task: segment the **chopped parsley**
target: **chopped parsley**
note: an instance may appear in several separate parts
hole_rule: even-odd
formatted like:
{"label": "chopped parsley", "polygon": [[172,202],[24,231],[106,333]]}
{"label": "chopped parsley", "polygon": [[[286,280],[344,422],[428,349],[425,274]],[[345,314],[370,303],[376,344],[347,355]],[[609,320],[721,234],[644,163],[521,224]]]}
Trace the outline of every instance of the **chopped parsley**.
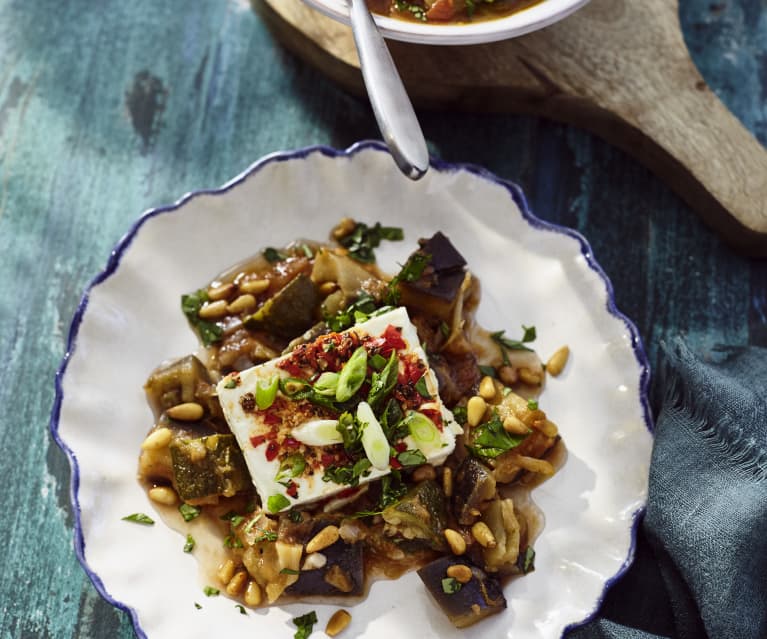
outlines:
{"label": "chopped parsley", "polygon": [[300,571],[292,569],[286,568],[284,568],[280,570],[280,574],[291,575],[299,575]]}
{"label": "chopped parsley", "polygon": [[367,400],[373,411],[376,412],[386,397],[393,389],[396,384],[398,376],[398,357],[396,351],[393,350],[388,361],[380,372],[373,372],[371,379],[370,389]]}
{"label": "chopped parsley", "polygon": [[236,604],[234,608],[238,609],[241,615],[247,615],[247,613],[244,607],[240,604]]}
{"label": "chopped parsley", "polygon": [[426,463],[426,458],[420,450],[414,449],[412,450],[405,450],[397,455],[397,460],[404,466],[419,466]]}
{"label": "chopped parsley", "polygon": [[454,594],[461,590],[462,584],[452,577],[447,577],[441,580],[442,587],[444,594]]}
{"label": "chopped parsley", "polygon": [[364,223],[358,222],[351,233],[340,239],[339,243],[349,251],[348,256],[362,263],[375,263],[374,249],[378,247],[382,240],[399,241],[404,240],[404,233],[402,229],[397,227],[385,227],[378,223],[371,227]]}
{"label": "chopped parsley", "polygon": [[263,252],[263,256],[268,262],[273,263],[279,262],[288,259],[288,256],[280,251],[272,247],[267,247]]}
{"label": "chopped parsley", "polygon": [[351,466],[330,466],[326,468],[322,478],[323,481],[328,482],[332,481],[337,484],[341,485],[358,486],[360,477],[365,477],[370,474],[371,462],[366,458],[361,458]]}
{"label": "chopped parsley", "polygon": [[527,546],[524,551],[519,554],[517,561],[517,566],[524,575],[534,570],[535,551],[531,546]]}
{"label": "chopped parsley", "polygon": [[292,620],[298,629],[294,635],[294,639],[307,639],[313,630],[313,626],[317,623],[317,616],[315,611],[312,611],[304,615],[297,617]]}
{"label": "chopped parsley", "polygon": [[530,411],[533,411],[538,410],[539,405],[537,399],[531,398],[527,400],[527,406]]}
{"label": "chopped parsley", "polygon": [[195,602],[194,601],[194,605],[197,610],[202,609],[202,607],[199,603]]}
{"label": "chopped parsley", "polygon": [[395,306],[399,304],[400,297],[399,284],[403,282],[409,283],[414,282],[420,279],[424,271],[431,261],[431,255],[420,251],[415,251],[408,259],[400,271],[389,283],[384,299],[386,303]]}
{"label": "chopped parsley", "polygon": [[192,552],[196,544],[195,540],[191,534],[186,534],[186,541],[183,548],[183,552],[188,553]]}
{"label": "chopped parsley", "polygon": [[467,422],[467,410],[465,406],[457,406],[452,409],[453,416],[456,422],[461,425],[465,425]]}
{"label": "chopped parsley", "polygon": [[423,375],[418,381],[415,385],[415,390],[420,394],[422,398],[427,399],[432,399],[432,397],[428,390],[426,382],[426,375]]}
{"label": "chopped parsley", "polygon": [[257,542],[268,541],[272,542],[277,540],[278,536],[276,532],[264,530],[260,529],[257,530],[261,530],[262,534],[254,540]]}
{"label": "chopped parsley", "polygon": [[487,422],[476,427],[473,432],[474,436],[470,450],[476,456],[488,458],[494,458],[511,449],[517,446],[525,439],[526,435],[520,436],[513,436],[504,429],[500,418],[497,413],[493,413],[492,418]]}
{"label": "chopped parsley", "polygon": [[394,6],[397,11],[403,13],[411,13],[414,19],[426,22],[427,20],[426,10],[423,6],[404,0],[395,0]]}
{"label": "chopped parsley", "polygon": [[143,513],[133,513],[133,514],[123,517],[122,520],[136,523],[146,525],[152,525],[155,523],[154,520],[147,515]]}
{"label": "chopped parsley", "polygon": [[301,523],[303,520],[303,516],[300,511],[294,510],[292,510],[288,512],[288,518],[294,523]]}
{"label": "chopped parsley", "polygon": [[275,478],[276,482],[281,482],[286,479],[299,477],[303,474],[306,467],[306,460],[303,455],[296,453],[287,457],[281,462],[278,473]]}
{"label": "chopped parsley", "polygon": [[495,368],[491,366],[480,365],[478,368],[483,376],[488,376],[492,378],[497,378],[497,373]]}
{"label": "chopped parsley", "polygon": [[332,331],[339,332],[350,327],[357,321],[356,318],[360,315],[367,318],[377,310],[379,305],[371,295],[363,291],[356,300],[344,309],[337,312],[336,315],[325,317],[326,322]]}
{"label": "chopped parsley", "polygon": [[285,508],[291,504],[288,498],[281,494],[276,494],[270,496],[267,500],[267,509],[272,513],[277,513]]}
{"label": "chopped parsley", "polygon": [[214,587],[210,586],[205,586],[203,590],[204,594],[208,597],[218,596],[220,594],[220,590]]}
{"label": "chopped parsley", "polygon": [[201,289],[193,293],[181,296],[181,307],[190,324],[196,329],[204,345],[208,346],[220,340],[223,334],[223,328],[215,323],[204,320],[199,317],[199,312],[202,307],[208,300],[208,295],[205,289]]}
{"label": "chopped parsley", "polygon": [[505,337],[503,330],[491,333],[490,337],[499,345],[504,365],[509,365],[510,363],[506,350],[516,350],[533,351],[526,344],[536,339],[536,328],[533,326],[527,327],[522,324],[523,334],[521,340],[515,340]]}

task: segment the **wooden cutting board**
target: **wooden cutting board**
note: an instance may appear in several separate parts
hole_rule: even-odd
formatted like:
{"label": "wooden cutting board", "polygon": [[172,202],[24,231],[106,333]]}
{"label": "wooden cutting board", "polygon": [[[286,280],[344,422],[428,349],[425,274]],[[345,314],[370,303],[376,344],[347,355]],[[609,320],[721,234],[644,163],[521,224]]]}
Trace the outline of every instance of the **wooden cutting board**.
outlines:
{"label": "wooden cutting board", "polygon": [[[482,45],[442,47],[387,41],[414,105],[424,108],[530,113],[581,126],[630,153],[661,177],[733,247],[748,255],[767,257],[767,151],[708,88],[691,60],[680,29],[677,0],[593,0],[574,15],[550,27],[516,39]],[[254,0],[254,5],[284,46],[355,94],[365,94],[351,30],[309,8],[299,0]]]}

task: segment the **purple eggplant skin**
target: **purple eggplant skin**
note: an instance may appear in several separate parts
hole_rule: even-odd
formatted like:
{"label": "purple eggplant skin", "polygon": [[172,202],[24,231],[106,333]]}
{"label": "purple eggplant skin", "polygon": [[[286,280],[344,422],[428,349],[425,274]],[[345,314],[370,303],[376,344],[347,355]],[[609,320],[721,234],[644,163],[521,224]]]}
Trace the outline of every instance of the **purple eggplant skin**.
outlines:
{"label": "purple eggplant skin", "polygon": [[496,493],[496,482],[492,473],[488,467],[470,455],[461,464],[457,470],[454,482],[453,511],[461,525],[472,525],[477,519],[481,504],[493,498]]}
{"label": "purple eggplant skin", "polygon": [[[501,612],[508,606],[499,582],[496,578],[489,575],[463,557],[444,556],[416,571],[427,589],[451,622],[458,628],[468,627],[489,616]],[[472,570],[472,578],[457,591],[449,594],[444,591],[442,580],[446,578],[448,568],[455,565],[466,565]]]}

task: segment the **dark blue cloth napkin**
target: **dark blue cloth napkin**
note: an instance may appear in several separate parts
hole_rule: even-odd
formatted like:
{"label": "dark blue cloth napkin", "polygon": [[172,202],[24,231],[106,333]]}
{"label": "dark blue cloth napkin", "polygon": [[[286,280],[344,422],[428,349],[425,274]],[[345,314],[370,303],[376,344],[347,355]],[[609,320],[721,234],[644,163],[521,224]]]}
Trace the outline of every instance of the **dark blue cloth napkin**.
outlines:
{"label": "dark blue cloth napkin", "polygon": [[648,639],[657,637],[727,639],[767,639],[767,349],[752,347],[721,351],[705,360],[697,357],[679,340],[671,347],[665,347],[665,364],[655,381],[657,394],[663,397],[657,418],[646,514],[640,528],[635,562],[624,578],[611,589],[594,621],[567,634],[568,639]]}

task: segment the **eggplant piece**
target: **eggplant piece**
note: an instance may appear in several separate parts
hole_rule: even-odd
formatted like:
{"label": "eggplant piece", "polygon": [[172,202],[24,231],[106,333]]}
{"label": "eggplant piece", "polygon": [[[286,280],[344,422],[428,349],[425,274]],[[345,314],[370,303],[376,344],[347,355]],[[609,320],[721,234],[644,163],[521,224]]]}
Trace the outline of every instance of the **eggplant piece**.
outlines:
{"label": "eggplant piece", "polygon": [[386,523],[386,533],[403,537],[411,540],[415,539],[422,540],[431,548],[435,550],[446,550],[447,546],[444,537],[444,530],[446,526],[447,516],[445,497],[443,492],[434,480],[425,480],[414,486],[404,495],[400,501],[385,508],[381,515]]}
{"label": "eggplant piece", "polygon": [[419,240],[420,247],[416,253],[430,256],[429,262],[418,280],[411,282],[402,282],[399,287],[401,294],[401,301],[403,305],[421,310],[429,315],[435,315],[446,321],[450,319],[451,311],[457,300],[466,274],[466,261],[443,233],[438,232],[428,240]]}
{"label": "eggplant piece", "polygon": [[496,493],[496,481],[491,470],[475,458],[470,456],[462,462],[455,475],[454,486],[453,506],[455,515],[461,525],[471,525],[479,518],[482,503],[494,498]]}
{"label": "eggplant piece", "polygon": [[263,330],[286,339],[294,338],[310,328],[314,323],[315,311],[319,303],[319,294],[316,286],[306,274],[300,273],[273,296],[257,311],[244,319],[244,325],[251,330]]}
{"label": "eggplant piece", "polygon": [[[432,596],[454,625],[459,628],[465,628],[493,614],[500,612],[506,608],[507,603],[499,582],[479,568],[465,559],[452,556],[444,556],[416,571]],[[455,591],[443,586],[443,579],[447,579],[447,569],[455,565],[461,565],[469,567],[472,573],[472,578]]]}
{"label": "eggplant piece", "polygon": [[216,434],[198,438],[188,439],[178,438],[169,445],[172,460],[174,488],[183,501],[193,503],[209,503],[216,500],[218,496],[230,497],[237,493],[250,487],[250,477],[242,453],[237,444],[233,435]]}
{"label": "eggplant piece", "polygon": [[[302,570],[298,576],[298,580],[286,589],[285,594],[295,598],[303,599],[310,597],[360,597],[364,592],[365,582],[363,548],[363,543],[346,543],[340,537],[335,543],[319,551],[327,560],[323,567],[311,570]],[[332,522],[326,521],[317,521],[312,528],[309,539],[315,535]]]}
{"label": "eggplant piece", "polygon": [[153,371],[144,386],[147,397],[151,407],[156,416],[168,408],[178,404],[189,402],[198,402],[204,394],[206,400],[210,393],[204,392],[211,387],[211,380],[207,370],[200,360],[191,354],[183,358],[160,367]]}

